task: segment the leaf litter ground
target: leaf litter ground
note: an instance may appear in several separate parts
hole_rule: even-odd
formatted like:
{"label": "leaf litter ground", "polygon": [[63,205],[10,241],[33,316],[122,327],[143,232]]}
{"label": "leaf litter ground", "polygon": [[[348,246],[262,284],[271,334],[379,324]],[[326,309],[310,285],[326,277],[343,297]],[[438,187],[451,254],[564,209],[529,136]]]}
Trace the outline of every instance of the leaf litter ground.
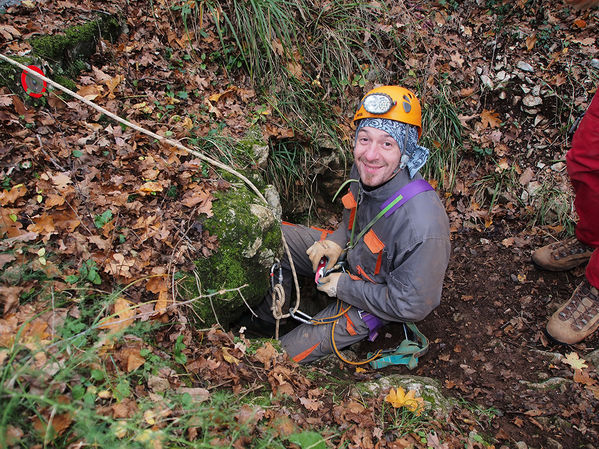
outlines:
{"label": "leaf litter ground", "polygon": [[[567,298],[584,275],[583,267],[564,273],[541,272],[530,264],[530,252],[553,239],[561,230],[549,227],[527,227],[532,212],[507,195],[490,211],[476,204],[476,181],[490,173],[501,174],[513,166],[523,187],[535,176],[539,182],[550,180],[567,195],[569,188],[564,169],[542,170],[537,162],[563,159],[567,145],[556,130],[568,115],[558,97],[551,97],[535,112],[524,112],[504,99],[522,95],[517,84],[507,85],[505,97],[468,88],[483,78],[474,69],[478,60],[503,54],[504,59],[526,59],[537,63],[538,78],[566,96],[564,72],[571,67],[569,82],[577,82],[571,102],[575,108],[589,100],[584,95],[588,63],[569,66],[567,60],[586,61],[596,52],[597,16],[587,13],[571,14],[549,2],[527,7],[521,2],[502,15],[468,1],[455,12],[433,3],[406,3],[406,15],[421,21],[430,33],[415,36],[406,68],[418,69],[431,56],[426,74],[435,82],[441,72],[451,73],[455,85],[449,88],[462,107],[460,119],[471,139],[455,186],[445,201],[451,219],[453,255],[446,279],[442,305],[419,326],[432,342],[415,373],[441,380],[445,393],[497,411],[498,415],[489,422],[465,408],[456,411],[439,430],[484,431],[510,447],[520,440],[532,447],[599,447],[597,374],[594,368],[578,365],[572,352],[583,356],[599,346],[599,334],[571,347],[554,344],[543,332],[547,318]],[[26,230],[40,235],[48,248],[63,255],[61,260],[45,260],[39,249],[2,258],[5,273],[18,263],[47,272],[59,290],[66,285],[54,264],[71,260],[71,275],[79,274],[77,261],[92,260],[87,273],[90,281],[103,274],[124,283],[143,273],[168,274],[171,265],[184,269],[191,256],[211,254],[217,243],[189,223],[190,209],[210,210],[210,191],[227,186],[211,180],[209,168],[202,180],[193,177],[202,164],[158,146],[116,125],[97,125],[102,118],[74,100],[49,101],[51,109],[31,109],[4,91],[0,103],[3,171],[11,170],[12,182],[2,194],[4,233],[27,240]],[[78,79],[81,93],[157,132],[171,132],[180,139],[191,129],[203,136],[225,122],[225,131],[238,138],[251,125],[247,113],[258,98],[242,76],[232,83],[215,64],[186,76],[161,56],[169,45],[181,59],[188,43],[173,31],[167,14],[145,14],[142,3],[102,3],[108,12],[124,7],[130,30],[115,47],[102,43],[92,62],[93,68]],[[267,382],[274,392],[292,394],[303,408],[289,412],[290,403],[280,404],[301,428],[331,423],[345,424],[351,444],[370,448],[378,427],[349,396],[337,405],[324,393],[327,382],[310,380],[289,363],[268,352],[249,357],[224,334],[212,331],[202,334],[203,346],[186,360],[187,368],[205,380],[193,393],[199,397],[206,394],[201,388],[222,385],[242,394]],[[56,32],[91,17],[94,3],[48,2],[38,8],[27,2],[4,15],[12,28],[1,25],[2,42],[12,51],[28,50],[24,39],[34,34]],[[328,374],[331,382],[364,380],[407,371],[400,367],[360,373],[335,362],[311,368]],[[390,325],[376,344],[363,344],[354,349],[362,356],[377,346],[395,347],[404,333],[400,326]],[[169,287],[150,281],[144,288],[130,290],[130,301],[155,301]],[[6,287],[4,309],[14,311],[18,295],[37,285],[35,279],[18,279],[19,287]],[[24,319],[39,310],[27,303],[3,323],[3,339]],[[125,372],[137,365],[140,348],[133,345],[118,352],[117,363]],[[142,395],[165,388],[184,388],[166,371],[154,378]],[[511,21],[526,34],[525,45],[518,45],[515,35],[497,33],[498,20]],[[116,205],[123,242],[111,226],[105,210]],[[210,52],[220,45],[212,27],[206,27],[205,50]],[[31,326],[27,331],[43,339],[54,334],[54,327]],[[113,416],[128,415],[127,401],[108,406]],[[174,185],[181,186],[184,201],[174,201],[165,193]],[[166,330],[156,335],[171,350],[176,334]],[[491,144],[498,165],[481,156],[480,149]],[[562,52],[553,41],[568,39],[572,45]],[[32,167],[42,176],[33,179],[26,167]],[[180,118],[194,114],[198,119],[192,124]],[[331,214],[324,208],[319,214],[325,222]],[[157,312],[154,304],[145,310],[148,316]],[[43,202],[37,201],[37,192],[46,194]],[[186,329],[185,338],[199,337]],[[181,92],[196,92],[197,96],[187,97]],[[407,440],[390,447],[406,447]],[[435,30],[443,28],[443,39]]]}

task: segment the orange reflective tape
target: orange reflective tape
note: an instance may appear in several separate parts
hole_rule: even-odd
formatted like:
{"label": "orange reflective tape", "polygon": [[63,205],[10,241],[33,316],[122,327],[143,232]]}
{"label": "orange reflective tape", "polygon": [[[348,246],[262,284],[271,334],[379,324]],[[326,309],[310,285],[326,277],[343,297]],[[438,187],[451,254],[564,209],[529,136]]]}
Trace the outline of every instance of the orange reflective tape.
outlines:
{"label": "orange reflective tape", "polygon": [[350,273],[348,273],[351,279],[354,280],[361,280],[359,281],[364,280],[358,276],[354,275]]}
{"label": "orange reflective tape", "polygon": [[295,362],[300,362],[313,352],[320,343],[321,342],[318,342],[315,344],[310,348],[298,354],[292,358]]}
{"label": "orange reflective tape", "polygon": [[298,225],[289,222],[283,221],[282,222],[283,225],[293,226],[297,226]]}
{"label": "orange reflective tape", "polygon": [[353,336],[357,335],[357,331],[355,329],[354,325],[349,316],[348,313],[345,313],[346,321],[346,329],[348,333],[352,336]]}
{"label": "orange reflective tape", "polygon": [[373,283],[375,283],[366,273],[360,265],[359,264],[356,268],[359,275],[360,275],[367,280]]}
{"label": "orange reflective tape", "polygon": [[352,209],[356,207],[357,203],[351,191],[348,191],[348,193],[342,197],[342,202],[343,204],[346,209]]}
{"label": "orange reflective tape", "polygon": [[377,262],[375,268],[374,274],[376,275],[379,274],[382,262],[382,250],[378,255]]}
{"label": "orange reflective tape", "polygon": [[384,249],[385,245],[378,237],[375,232],[371,229],[364,235],[363,239],[370,251],[374,254],[380,253]]}

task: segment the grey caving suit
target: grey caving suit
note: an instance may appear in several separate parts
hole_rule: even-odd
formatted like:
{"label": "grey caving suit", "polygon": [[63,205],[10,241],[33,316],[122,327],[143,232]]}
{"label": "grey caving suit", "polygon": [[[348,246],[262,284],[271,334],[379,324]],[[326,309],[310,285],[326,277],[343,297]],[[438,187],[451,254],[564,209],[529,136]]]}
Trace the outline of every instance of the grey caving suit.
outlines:
{"label": "grey caving suit", "polygon": [[[450,255],[450,243],[448,217],[442,204],[434,190],[428,190],[414,196],[388,216],[381,217],[347,253],[348,274],[342,276],[337,287],[337,296],[342,302],[342,309],[352,306],[339,320],[335,327],[335,345],[341,349],[375,334],[362,317],[369,313],[375,316],[384,324],[390,322],[415,322],[424,319],[440,302],[443,281]],[[348,191],[342,199],[345,208],[342,222],[336,231],[328,234],[322,230],[284,223],[282,227],[298,276],[314,276],[306,250],[315,242],[325,237],[345,248],[349,241],[356,213],[354,239],[382,209],[382,205],[400,189],[410,182],[422,178],[418,173],[410,180],[407,170],[403,169],[397,175],[381,186],[365,189],[361,182],[351,182]],[[333,352],[331,333],[332,324],[316,325],[302,324],[280,338],[282,345],[294,361],[305,363],[313,361]],[[289,305],[293,280],[286,256],[282,262],[287,303],[284,312]],[[337,310],[336,300],[314,316],[315,319],[333,316]],[[267,306],[258,311],[261,318],[273,321]],[[350,174],[352,179],[360,179],[355,164]]]}

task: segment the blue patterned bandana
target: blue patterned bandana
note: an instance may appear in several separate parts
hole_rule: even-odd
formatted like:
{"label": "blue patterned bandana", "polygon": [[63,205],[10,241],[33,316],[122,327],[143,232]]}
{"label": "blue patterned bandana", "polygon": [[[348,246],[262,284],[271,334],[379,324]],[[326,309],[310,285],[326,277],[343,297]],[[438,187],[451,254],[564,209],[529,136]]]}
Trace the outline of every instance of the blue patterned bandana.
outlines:
{"label": "blue patterned bandana", "polygon": [[378,129],[387,132],[398,144],[402,154],[399,169],[407,167],[411,179],[425,163],[429,155],[429,150],[417,144],[418,138],[418,130],[415,126],[400,122],[388,119],[376,118],[366,118],[359,121],[356,130],[356,139],[360,129],[364,127],[369,127]]}

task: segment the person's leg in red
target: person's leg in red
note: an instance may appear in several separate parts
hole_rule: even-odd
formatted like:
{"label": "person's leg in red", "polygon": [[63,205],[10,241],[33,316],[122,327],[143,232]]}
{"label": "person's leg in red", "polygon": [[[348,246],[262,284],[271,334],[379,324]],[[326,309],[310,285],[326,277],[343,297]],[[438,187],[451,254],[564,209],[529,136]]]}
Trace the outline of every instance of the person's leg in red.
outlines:
{"label": "person's leg in red", "polygon": [[578,254],[591,254],[585,272],[585,279],[575,290],[570,299],[555,312],[547,324],[547,331],[552,337],[561,342],[571,344],[579,342],[599,328],[599,248],[599,199],[599,94],[596,93],[573,139],[572,146],[566,157],[569,175],[575,192],[575,206],[579,219],[576,228],[576,239],[584,250]]}

